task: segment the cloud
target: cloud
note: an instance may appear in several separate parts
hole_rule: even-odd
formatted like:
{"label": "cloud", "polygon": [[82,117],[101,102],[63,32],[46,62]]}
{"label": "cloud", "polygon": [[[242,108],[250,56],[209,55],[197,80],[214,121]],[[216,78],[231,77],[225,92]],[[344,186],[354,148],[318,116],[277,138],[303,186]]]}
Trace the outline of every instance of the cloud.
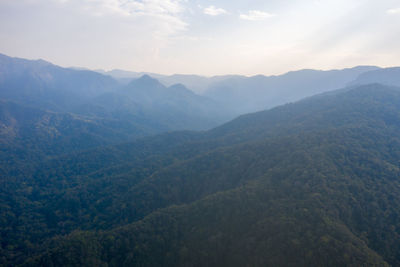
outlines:
{"label": "cloud", "polygon": [[208,7],[203,9],[204,14],[212,16],[216,16],[224,14],[225,14],[228,12],[224,9],[220,8],[216,8],[216,7],[212,5]]}
{"label": "cloud", "polygon": [[56,3],[60,3],[64,6],[68,5],[73,10],[78,11],[86,15],[111,19],[112,23],[123,22],[130,23],[134,27],[140,25],[158,38],[164,38],[186,30],[188,25],[182,18],[181,14],[185,11],[184,0],[100,0],[37,0],[43,2],[48,1],[52,1]]}
{"label": "cloud", "polygon": [[[141,15],[176,15],[184,11],[184,9],[181,3],[181,0],[141,0],[143,1],[135,0],[130,1],[120,0],[85,0],[77,2],[82,2],[84,7],[89,10],[96,12],[93,14],[100,15],[115,14],[124,16]],[[76,2],[78,0],[55,0],[57,1],[72,2],[72,1]]]}
{"label": "cloud", "polygon": [[241,19],[253,21],[261,21],[275,16],[275,14],[272,14],[270,13],[257,10],[251,10],[246,14],[241,14],[240,17]]}
{"label": "cloud", "polygon": [[387,10],[387,13],[390,14],[400,14],[400,8],[395,8]]}

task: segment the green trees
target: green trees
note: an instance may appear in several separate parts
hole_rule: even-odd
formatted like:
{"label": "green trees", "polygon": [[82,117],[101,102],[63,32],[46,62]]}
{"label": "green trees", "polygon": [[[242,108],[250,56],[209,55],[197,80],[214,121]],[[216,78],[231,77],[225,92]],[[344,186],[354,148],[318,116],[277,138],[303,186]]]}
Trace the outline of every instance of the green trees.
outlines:
{"label": "green trees", "polygon": [[181,132],[146,138],[132,143],[95,149],[54,158],[41,164],[22,179],[7,180],[8,187],[1,187],[1,240],[2,264],[34,266],[312,266],[382,266],[400,265],[400,183],[399,170],[400,148],[400,93],[397,89],[374,85],[350,89],[312,98],[264,112],[243,116],[225,125],[204,133]]}

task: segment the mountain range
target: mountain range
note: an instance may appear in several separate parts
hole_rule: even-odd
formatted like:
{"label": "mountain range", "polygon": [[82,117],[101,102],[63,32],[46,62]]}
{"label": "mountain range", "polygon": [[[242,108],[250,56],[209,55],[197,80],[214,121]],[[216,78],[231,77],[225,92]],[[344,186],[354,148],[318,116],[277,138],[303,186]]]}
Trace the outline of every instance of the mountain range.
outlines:
{"label": "mountain range", "polygon": [[[128,82],[87,70],[65,69],[43,61],[32,61],[1,56],[0,65],[0,265],[7,266],[400,266],[400,91],[397,68],[358,67],[332,71],[303,70],[273,77],[259,76],[252,77],[230,76],[217,81],[202,96],[195,93],[182,84],[166,85],[146,73]],[[256,110],[268,108],[254,113],[241,114],[247,110]]]}
{"label": "mountain range", "polygon": [[[381,69],[374,66],[359,66],[357,67],[339,70],[322,71],[309,69],[289,72],[285,74],[276,76],[268,76],[260,75],[249,77],[237,75],[232,75],[208,77],[193,75],[174,75],[168,76],[151,73],[147,73],[167,86],[176,83],[181,83],[192,90],[217,102],[232,114],[236,115],[263,110],[287,103],[299,100],[306,97],[344,87],[357,84],[368,84],[372,82],[378,82],[390,85],[398,85],[396,72],[396,68]],[[110,75],[118,79],[130,80],[142,74],[133,72],[117,70],[106,72],[102,72]]]}
{"label": "mountain range", "polygon": [[[14,216],[5,217],[8,224],[18,228],[28,224],[21,236],[48,245],[37,247],[35,253],[23,264],[46,266],[67,265],[78,266],[137,266],[235,266],[252,265],[307,266],[315,264],[326,266],[349,265],[385,266],[398,264],[400,242],[397,232],[400,226],[398,204],[400,142],[398,138],[400,129],[400,89],[375,84],[342,90],[273,109],[240,117],[225,125],[203,133],[187,132],[171,133],[105,149],[96,149],[44,162],[24,184],[17,185],[16,202],[7,203],[10,208],[21,198],[30,203],[27,208],[21,208],[18,221]],[[46,241],[47,233],[67,236]],[[19,249],[29,251],[29,246]]]}
{"label": "mountain range", "polygon": [[185,129],[206,129],[228,120],[231,116],[210,99],[195,94],[182,85],[177,84],[173,86],[167,87],[146,75],[132,81],[127,85],[121,84],[112,77],[91,71],[62,68],[41,60],[35,61],[8,57],[0,54],[0,98],[21,105],[44,110],[61,113],[71,113],[91,119],[106,119],[129,125],[126,134],[135,136],[133,132],[144,133],[139,135],[159,133],[163,131]]}

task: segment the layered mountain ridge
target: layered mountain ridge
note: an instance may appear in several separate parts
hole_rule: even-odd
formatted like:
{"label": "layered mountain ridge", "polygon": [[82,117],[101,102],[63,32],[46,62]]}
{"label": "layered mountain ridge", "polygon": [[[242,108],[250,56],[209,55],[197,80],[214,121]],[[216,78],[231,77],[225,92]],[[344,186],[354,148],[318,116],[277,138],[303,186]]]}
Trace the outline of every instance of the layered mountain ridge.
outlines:
{"label": "layered mountain ridge", "polygon": [[[231,92],[233,83],[237,93],[229,96],[242,100],[237,109],[254,108],[254,97],[261,106],[274,108],[240,116],[226,123],[236,113],[222,101],[195,94],[182,84],[167,86],[147,74],[124,84],[110,77],[88,71],[64,69],[42,61],[28,61],[1,56],[0,66],[0,265],[10,266],[400,266],[400,89],[397,85],[397,69],[380,69],[365,67],[325,72],[306,70],[275,77],[231,77],[217,82],[226,85],[224,93]],[[254,95],[252,100],[242,95],[246,86]]]}

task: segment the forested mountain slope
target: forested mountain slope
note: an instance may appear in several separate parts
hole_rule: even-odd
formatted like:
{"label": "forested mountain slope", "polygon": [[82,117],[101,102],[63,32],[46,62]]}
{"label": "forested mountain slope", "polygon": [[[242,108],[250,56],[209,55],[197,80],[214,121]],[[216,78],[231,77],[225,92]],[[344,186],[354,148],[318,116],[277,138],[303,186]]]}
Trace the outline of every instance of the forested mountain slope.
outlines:
{"label": "forested mountain slope", "polygon": [[[137,138],[174,130],[202,130],[212,128],[233,117],[228,113],[219,105],[210,99],[195,94],[179,84],[167,87],[148,76],[143,76],[126,85],[120,84],[110,76],[105,76],[93,71],[63,68],[42,60],[29,60],[9,57],[0,54],[0,65],[1,145],[7,144],[7,148],[3,148],[9,158],[13,158],[23,156],[28,159],[32,153],[38,155],[53,155],[132,140]],[[4,169],[7,160],[2,160],[0,168]],[[27,149],[24,153],[20,148]],[[34,160],[28,160],[28,165]]]}
{"label": "forested mountain slope", "polygon": [[44,160],[49,157],[117,143],[127,141],[148,135],[148,131],[144,130],[133,123],[110,119],[102,119],[91,117],[86,117],[70,113],[58,113],[25,106],[12,102],[0,99],[0,168],[2,177],[7,177],[7,173],[12,172],[22,173],[32,165]]}
{"label": "forested mountain slope", "polygon": [[[49,266],[69,265],[76,266],[266,266],[363,266],[400,265],[400,185],[399,181],[400,139],[400,89],[376,84],[341,90],[254,114],[245,115],[225,125],[203,133],[180,132],[151,137],[129,144],[92,150],[44,162],[30,177],[26,176],[23,182],[2,189],[2,245],[3,263]],[[6,189],[11,187],[16,192],[11,198]],[[64,237],[53,237],[68,234]]]}

